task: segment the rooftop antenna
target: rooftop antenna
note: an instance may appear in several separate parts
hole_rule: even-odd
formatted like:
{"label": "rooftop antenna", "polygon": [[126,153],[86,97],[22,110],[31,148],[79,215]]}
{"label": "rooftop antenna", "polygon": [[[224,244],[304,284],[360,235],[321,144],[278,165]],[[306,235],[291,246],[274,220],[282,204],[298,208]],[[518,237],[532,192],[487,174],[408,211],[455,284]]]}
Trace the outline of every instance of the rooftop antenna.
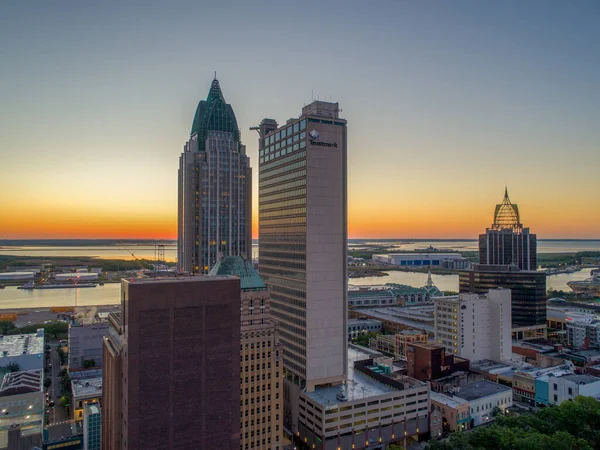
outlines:
{"label": "rooftop antenna", "polygon": [[214,77],[215,81],[217,78],[217,73],[218,72],[214,71]]}

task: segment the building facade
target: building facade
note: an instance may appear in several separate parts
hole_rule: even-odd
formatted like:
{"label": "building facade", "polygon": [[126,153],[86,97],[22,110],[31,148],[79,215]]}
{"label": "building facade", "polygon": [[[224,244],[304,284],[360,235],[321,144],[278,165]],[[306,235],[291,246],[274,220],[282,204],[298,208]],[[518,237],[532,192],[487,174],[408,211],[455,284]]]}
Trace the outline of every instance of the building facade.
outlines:
{"label": "building facade", "polygon": [[600,320],[593,316],[589,315],[585,316],[581,315],[574,315],[566,318],[566,327],[567,345],[573,349],[581,349],[600,348]]}
{"label": "building facade", "polygon": [[382,322],[377,320],[369,319],[348,319],[348,339],[351,340],[357,338],[359,335],[369,333],[381,333],[382,327]]}
{"label": "building facade", "polygon": [[301,394],[299,401],[299,421],[298,430],[294,436],[308,448],[318,450],[328,450],[349,449],[362,450],[367,449],[384,450],[389,443],[397,442],[408,448],[407,443],[421,440],[429,431],[429,388],[428,384],[406,376],[396,376],[392,378],[381,373],[379,369],[390,366],[382,363],[390,360],[379,355],[369,355],[358,349],[349,348],[348,353],[348,383],[340,386],[320,387],[311,392],[305,391]]}
{"label": "building facade", "polygon": [[17,442],[34,444],[27,447],[14,447],[18,448],[31,448],[35,445],[41,445],[44,426],[45,399],[43,383],[43,369],[38,369],[6,373],[3,378],[0,387],[0,448],[6,448],[9,444],[11,428],[15,425],[19,427],[19,432],[14,432]]}
{"label": "building facade", "polygon": [[512,351],[511,326],[511,304],[510,291],[506,289],[494,289],[485,294],[461,294],[457,296],[437,298],[434,300],[435,306],[435,337],[436,343],[445,347],[448,352],[473,361],[488,359],[499,361],[510,360]]}
{"label": "building facade", "polygon": [[83,418],[83,428],[84,450],[101,450],[101,414],[100,405],[97,403],[91,403],[86,405]]}
{"label": "building facade", "polygon": [[516,265],[522,270],[537,270],[537,239],[535,234],[530,233],[529,228],[524,228],[521,222],[518,206],[511,203],[506,188],[503,203],[497,205],[494,214],[494,222],[490,228],[486,229],[486,233],[479,236],[479,246],[480,264],[499,265]]}
{"label": "building facade", "polygon": [[407,345],[406,357],[407,361],[407,372],[408,376],[424,382],[430,382],[453,374],[457,372],[465,372],[469,370],[470,364],[468,360],[456,356],[452,353],[446,353],[444,347],[430,342],[424,343],[416,342]]}
{"label": "building facade", "polygon": [[252,175],[245,147],[241,142],[240,132],[232,107],[225,102],[218,80],[214,79],[206,101],[200,101],[194,119],[190,137],[180,158],[178,178],[178,270],[192,273],[207,273],[221,257],[231,255],[251,256],[251,201]]}
{"label": "building facade", "polygon": [[84,362],[88,361],[85,368],[102,366],[102,342],[108,331],[108,322],[103,322],[87,323],[71,322],[69,326],[68,334],[69,350],[68,358],[70,371],[84,368]]}
{"label": "building facade", "polygon": [[470,429],[471,425],[471,418],[469,402],[460,398],[435,392],[430,393],[432,408],[441,412],[442,431],[446,433],[450,432],[463,431]]}
{"label": "building facade", "polygon": [[[297,399],[302,388],[310,392],[323,385],[341,384],[347,373],[346,352],[347,334],[347,137],[346,120],[339,118],[339,104],[316,101],[304,107],[299,119],[291,119],[282,127],[271,119],[264,119],[259,127],[259,210],[259,272],[271,290],[272,315],[279,323],[284,360],[290,391],[286,398]],[[289,416],[292,430],[297,431],[297,402]]]}
{"label": "building facade", "polygon": [[222,259],[211,269],[210,276],[235,276],[240,279],[241,293],[241,326],[240,339],[241,343],[240,372],[241,443],[240,450],[278,450],[282,448],[283,424],[283,350],[280,343],[278,323],[271,318],[270,294],[267,287],[250,262],[239,256],[230,256]]}
{"label": "building facade", "polygon": [[511,304],[512,328],[514,337],[519,340],[545,336],[547,327],[546,320],[546,274],[542,272],[521,270],[514,266],[475,265],[471,270],[459,271],[459,293],[470,293],[485,294],[491,289],[500,288],[511,289]]}
{"label": "building facade", "polygon": [[479,426],[490,422],[494,420],[492,413],[496,407],[504,412],[513,405],[513,394],[510,387],[484,380],[469,384],[461,387],[454,393],[454,397],[460,398],[469,402],[471,421],[471,426]]}
{"label": "building facade", "polygon": [[122,280],[121,315],[108,320],[113,328],[105,339],[103,378],[102,448],[108,450],[166,450],[180,448],[213,448],[240,450],[240,280],[234,277],[179,277],[170,278]]}
{"label": "building facade", "polygon": [[463,261],[462,255],[459,253],[451,253],[433,252],[429,253],[415,252],[409,252],[405,253],[400,253],[377,255],[372,256],[373,261],[379,263],[401,266],[442,266],[445,261]]}
{"label": "building facade", "polygon": [[390,335],[378,335],[377,337],[369,339],[369,347],[373,349],[392,356],[398,359],[402,359],[406,360],[407,354],[407,345],[414,343],[428,343],[428,335],[419,331],[413,330],[404,330],[398,333]]}

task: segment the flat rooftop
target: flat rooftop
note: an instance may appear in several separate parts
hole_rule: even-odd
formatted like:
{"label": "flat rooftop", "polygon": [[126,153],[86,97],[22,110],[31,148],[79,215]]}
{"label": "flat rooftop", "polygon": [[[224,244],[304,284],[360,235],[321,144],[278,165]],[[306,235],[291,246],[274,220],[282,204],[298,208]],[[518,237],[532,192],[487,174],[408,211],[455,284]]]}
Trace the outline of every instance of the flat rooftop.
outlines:
{"label": "flat rooftop", "polygon": [[[365,399],[382,395],[399,390],[391,386],[379,382],[358,371],[354,371],[354,362],[373,358],[373,352],[368,353],[359,349],[353,348],[348,348],[348,378],[346,392],[348,402]],[[305,392],[306,395],[327,409],[337,406],[341,402],[337,399],[336,395],[342,391],[340,386],[317,389],[312,392]]]}
{"label": "flat rooftop", "polygon": [[600,378],[591,375],[587,375],[583,374],[581,375],[577,374],[573,374],[571,375],[567,375],[560,377],[563,379],[574,382],[574,383],[582,385],[585,385],[593,383],[600,381]]}
{"label": "flat rooftop", "polygon": [[431,391],[430,396],[431,400],[448,406],[454,408],[456,408],[462,405],[468,404],[468,401],[457,397],[453,397],[433,391]]}
{"label": "flat rooftop", "polygon": [[5,375],[2,381],[2,384],[0,388],[0,397],[35,392],[42,392],[43,390],[42,384],[43,376],[42,370],[28,370],[24,371],[10,372]]}
{"label": "flat rooftop", "polygon": [[432,333],[434,332],[434,317],[433,315],[434,307],[433,303],[413,306],[399,307],[385,307],[360,309],[358,313],[380,320],[388,321],[396,324],[409,327],[414,329],[423,330]]}
{"label": "flat rooftop", "polygon": [[102,395],[102,377],[96,377],[94,378],[87,378],[72,380],[71,384],[72,386],[73,398],[78,399],[84,397],[98,397]]}
{"label": "flat rooftop", "polygon": [[[32,355],[44,353],[44,329],[39,329],[37,333],[17,335],[8,335],[0,336],[0,358],[12,358],[24,355]],[[2,365],[1,360],[0,365]]]}
{"label": "flat rooftop", "polygon": [[152,278],[125,278],[121,279],[128,284],[136,285],[145,284],[166,284],[202,282],[212,282],[226,280],[239,280],[239,278],[231,275],[210,276],[204,275],[189,276],[183,275],[175,276]]}
{"label": "flat rooftop", "polygon": [[512,388],[507,386],[485,380],[465,385],[459,388],[459,392],[456,392],[454,396],[467,401],[471,401],[483,398],[500,393],[512,391]]}

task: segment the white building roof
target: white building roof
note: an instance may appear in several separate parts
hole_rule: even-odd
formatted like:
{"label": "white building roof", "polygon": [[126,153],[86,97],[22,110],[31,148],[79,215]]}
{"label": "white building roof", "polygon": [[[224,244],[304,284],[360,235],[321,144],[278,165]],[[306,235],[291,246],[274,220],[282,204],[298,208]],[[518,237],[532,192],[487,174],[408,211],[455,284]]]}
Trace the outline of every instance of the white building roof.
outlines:
{"label": "white building roof", "polygon": [[98,397],[102,395],[102,377],[96,377],[94,378],[88,378],[72,380],[72,386],[73,398],[76,399]]}
{"label": "white building roof", "polygon": [[0,358],[12,358],[24,355],[39,354],[43,353],[44,339],[44,329],[38,329],[37,333],[18,335],[6,335],[0,336]]}

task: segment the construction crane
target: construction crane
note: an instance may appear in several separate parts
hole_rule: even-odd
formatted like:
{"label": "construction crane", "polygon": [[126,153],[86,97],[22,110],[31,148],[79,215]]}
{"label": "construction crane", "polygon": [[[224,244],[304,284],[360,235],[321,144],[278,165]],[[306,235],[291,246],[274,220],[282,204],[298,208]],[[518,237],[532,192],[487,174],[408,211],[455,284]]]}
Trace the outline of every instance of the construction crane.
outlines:
{"label": "construction crane", "polygon": [[132,258],[137,262],[140,267],[140,268],[142,271],[146,270],[146,268],[143,264],[136,256],[133,252],[126,247],[124,246],[122,246],[127,252],[131,254]]}

